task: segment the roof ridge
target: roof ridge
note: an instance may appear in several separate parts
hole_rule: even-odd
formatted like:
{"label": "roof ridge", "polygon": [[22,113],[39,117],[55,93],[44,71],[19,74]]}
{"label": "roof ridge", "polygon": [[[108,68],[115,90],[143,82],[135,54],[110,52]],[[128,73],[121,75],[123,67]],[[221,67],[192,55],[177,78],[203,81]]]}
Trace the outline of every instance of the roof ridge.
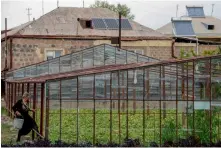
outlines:
{"label": "roof ridge", "polygon": [[21,30],[25,29],[26,27],[34,23],[36,21],[30,21],[30,23],[29,23],[23,27],[18,30],[18,31],[14,33],[14,35],[18,34]]}

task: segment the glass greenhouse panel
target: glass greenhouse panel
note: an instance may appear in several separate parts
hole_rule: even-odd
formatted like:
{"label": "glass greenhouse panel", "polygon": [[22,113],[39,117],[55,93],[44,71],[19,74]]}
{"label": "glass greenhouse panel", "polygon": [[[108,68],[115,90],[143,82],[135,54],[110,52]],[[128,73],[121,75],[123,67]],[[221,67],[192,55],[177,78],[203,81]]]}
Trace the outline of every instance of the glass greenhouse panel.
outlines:
{"label": "glass greenhouse panel", "polygon": [[116,63],[116,48],[112,46],[106,45],[105,46],[105,55],[104,56],[105,60],[104,58],[105,62],[104,60],[105,64],[106,65],[111,65]]}
{"label": "glass greenhouse panel", "polygon": [[104,45],[100,46],[98,46],[94,47],[94,66],[100,66],[104,65]]}
{"label": "glass greenhouse panel", "polygon": [[71,71],[71,55],[67,55],[67,56],[60,57],[60,72],[66,72]]}
{"label": "glass greenhouse panel", "polygon": [[77,52],[72,54],[72,70],[74,71],[82,68],[83,66],[83,57],[82,53],[84,52],[80,51],[82,52]]}

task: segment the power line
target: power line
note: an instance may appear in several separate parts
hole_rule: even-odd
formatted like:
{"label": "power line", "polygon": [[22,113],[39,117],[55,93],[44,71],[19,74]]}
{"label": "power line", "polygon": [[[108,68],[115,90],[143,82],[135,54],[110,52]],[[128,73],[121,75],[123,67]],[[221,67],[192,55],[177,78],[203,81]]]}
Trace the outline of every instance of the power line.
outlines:
{"label": "power line", "polygon": [[29,12],[27,13],[28,17],[28,21],[30,21],[30,16],[33,14],[30,14],[30,10],[33,10],[30,8],[25,9]]}

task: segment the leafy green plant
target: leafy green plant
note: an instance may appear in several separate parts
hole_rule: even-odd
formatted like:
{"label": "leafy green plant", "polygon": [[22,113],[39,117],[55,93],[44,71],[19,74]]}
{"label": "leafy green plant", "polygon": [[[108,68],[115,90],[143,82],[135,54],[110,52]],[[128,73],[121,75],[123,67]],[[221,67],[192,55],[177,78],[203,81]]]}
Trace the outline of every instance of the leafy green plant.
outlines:
{"label": "leafy green plant", "polygon": [[170,117],[166,119],[165,119],[164,123],[162,129],[163,127],[162,132],[162,139],[163,143],[165,141],[174,141],[176,138],[176,128],[175,119],[173,119]]}

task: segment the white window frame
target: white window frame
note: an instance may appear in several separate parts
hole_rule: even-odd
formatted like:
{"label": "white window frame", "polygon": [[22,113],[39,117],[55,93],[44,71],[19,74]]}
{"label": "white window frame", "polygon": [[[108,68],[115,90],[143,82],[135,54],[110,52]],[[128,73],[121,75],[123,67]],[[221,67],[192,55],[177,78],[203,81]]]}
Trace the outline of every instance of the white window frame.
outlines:
{"label": "white window frame", "polygon": [[48,54],[48,52],[53,52],[53,58],[55,58],[55,51],[60,51],[61,53],[60,57],[61,56],[63,55],[63,49],[52,48],[48,48],[44,50],[46,51],[45,52],[44,59],[47,60]]}

